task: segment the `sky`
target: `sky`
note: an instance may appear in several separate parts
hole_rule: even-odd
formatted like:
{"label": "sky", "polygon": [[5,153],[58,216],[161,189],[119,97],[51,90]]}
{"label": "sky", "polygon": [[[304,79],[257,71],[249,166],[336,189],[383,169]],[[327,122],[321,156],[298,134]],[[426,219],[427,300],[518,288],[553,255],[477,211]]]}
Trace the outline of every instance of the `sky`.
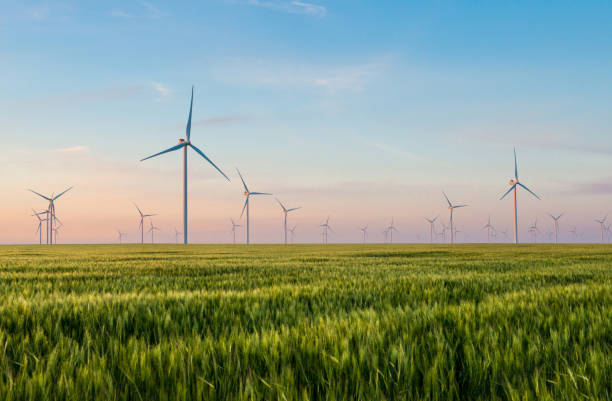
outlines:
{"label": "sky", "polygon": [[[75,186],[57,201],[56,212],[64,225],[58,234],[58,243],[115,242],[120,229],[130,243],[139,240],[136,204],[146,213],[155,213],[156,241],[175,242],[175,229],[182,231],[182,155],[176,151],[140,163],[141,159],[174,145],[185,136],[191,86],[195,86],[192,141],[232,179],[228,182],[194,151],[189,154],[190,242],[231,242],[230,217],[238,221],[244,200],[237,167],[252,191],[271,192],[290,207],[303,207],[288,217],[297,242],[321,242],[321,225],[329,215],[331,228],[329,242],[360,242],[362,226],[369,225],[369,242],[383,242],[382,230],[394,219],[397,242],[428,241],[429,226],[424,217],[448,218],[443,189],[452,201],[470,205],[456,212],[459,241],[485,241],[488,216],[499,232],[512,229],[512,199],[499,200],[513,175],[513,146],[517,149],[520,180],[542,198],[538,201],[523,191],[519,193],[519,228],[522,241],[531,240],[526,229],[537,219],[542,241],[553,228],[549,213],[566,213],[560,221],[560,240],[572,240],[568,230],[576,225],[580,241],[599,241],[599,225],[593,221],[610,212],[612,196],[612,74],[612,3],[608,1],[508,2],[439,1],[419,2],[345,0],[219,0],[172,2],[150,1],[0,1],[0,172],[0,243],[38,243],[32,208],[42,211],[47,203],[27,189],[48,195]],[[273,197],[256,197],[251,204],[252,242],[265,243],[282,241],[282,213]],[[244,241],[244,230],[238,232],[238,241]]]}

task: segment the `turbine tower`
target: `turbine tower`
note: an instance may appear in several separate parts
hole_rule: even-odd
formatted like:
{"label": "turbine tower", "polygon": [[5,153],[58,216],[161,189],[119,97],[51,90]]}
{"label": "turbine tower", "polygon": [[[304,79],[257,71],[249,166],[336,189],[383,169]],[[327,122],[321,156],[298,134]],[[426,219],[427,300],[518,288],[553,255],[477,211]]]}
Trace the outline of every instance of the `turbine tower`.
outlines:
{"label": "turbine tower", "polygon": [[151,243],[154,244],[154,232],[157,230],[159,230],[159,228],[153,225],[152,221],[150,219],[150,229],[147,231],[151,233]]}
{"label": "turbine tower", "polygon": [[553,219],[554,223],[554,235],[555,243],[558,243],[558,231],[559,233],[558,223],[559,219],[564,215],[564,212],[559,215],[555,217],[550,213],[548,213],[551,218]]}
{"label": "turbine tower", "polygon": [[231,218],[232,228],[231,230],[233,235],[233,244],[236,244],[236,228],[238,227],[242,227],[242,225],[237,224],[234,222],[233,218]]}
{"label": "turbine tower", "polygon": [[56,220],[55,211],[55,206],[54,202],[60,197],[67,192],[73,188],[72,186],[55,196],[52,194],[50,198],[30,189],[29,191],[47,200],[49,204],[47,211],[47,232],[48,244],[53,244],[53,238],[54,234],[53,227],[54,221]]}
{"label": "turbine tower", "polygon": [[500,200],[504,199],[512,190],[514,193],[514,228],[515,244],[518,244],[519,240],[518,233],[518,229],[517,192],[517,186],[520,186],[531,194],[537,199],[540,200],[538,196],[519,181],[518,176],[517,161],[516,154],[516,150],[514,149],[515,178],[509,181],[510,188],[508,190],[500,199]]}
{"label": "turbine tower", "polygon": [[281,207],[284,215],[284,244],[287,245],[287,215],[291,212],[300,209],[301,207],[290,208],[288,209],[282,204],[278,198],[275,198],[278,203]]}
{"label": "turbine tower", "polygon": [[454,242],[454,238],[453,219],[453,215],[454,209],[469,206],[464,204],[460,205],[453,205],[449,199],[448,198],[444,191],[443,190],[443,194],[448,204],[448,208],[450,212],[450,226],[451,240],[451,244],[455,243]]}
{"label": "turbine tower", "polygon": [[324,228],[324,230],[323,234],[324,244],[326,244],[328,243],[328,231],[333,231],[330,225],[329,224],[329,216],[328,216],[324,224],[322,224],[319,226]]}
{"label": "turbine tower", "polygon": [[187,175],[188,170],[187,165],[187,148],[190,147],[210,164],[222,175],[229,181],[229,179],[207,156],[190,141],[192,116],[193,96],[193,85],[192,87],[191,100],[188,120],[186,128],[186,139],[180,138],[177,145],[140,160],[142,161],[170,152],[183,148],[183,223],[184,227],[183,231],[184,235],[183,236],[184,244],[188,244],[188,227],[187,188]]}
{"label": "turbine tower", "polygon": [[47,211],[45,211],[38,213],[33,209],[32,208],[33,213],[35,214],[31,215],[37,217],[38,223],[36,233],[40,234],[39,235],[39,243],[41,246],[42,242],[42,223],[46,221],[48,226],[48,220],[46,216],[44,220],[39,216],[42,214],[47,214]]}
{"label": "turbine tower", "polygon": [[361,232],[362,230],[363,238],[363,244],[367,243],[366,242],[367,234],[368,225],[365,226],[360,228]]}
{"label": "turbine tower", "polygon": [[430,243],[433,243],[434,228],[434,224],[438,217],[437,215],[435,218],[431,219],[425,218],[425,220],[429,222],[430,226]]}
{"label": "turbine tower", "polygon": [[601,232],[601,241],[603,244],[604,240],[605,223],[606,221],[608,216],[606,215],[604,218],[600,219],[595,219],[594,221],[600,224]]}
{"label": "turbine tower", "polygon": [[175,243],[179,244],[178,243],[178,239],[180,235],[182,235],[181,231],[180,233],[176,228],[174,229],[175,233]]}
{"label": "turbine tower", "polygon": [[119,244],[122,244],[122,240],[124,235],[126,235],[126,233],[124,233],[117,229]]}
{"label": "turbine tower", "polygon": [[141,244],[144,244],[144,220],[147,216],[148,217],[156,216],[156,214],[144,214],[134,202],[134,205],[138,211],[138,212],[140,216],[140,222],[139,226],[141,231]]}
{"label": "turbine tower", "polygon": [[393,231],[398,231],[394,225],[394,222],[392,218],[391,224],[387,227],[387,231],[389,232],[390,238],[390,242],[392,245],[393,241]]}
{"label": "turbine tower", "polygon": [[487,229],[487,242],[490,243],[491,230],[494,230],[494,228],[491,224],[491,220],[489,215],[488,222],[484,227],[483,225],[482,229]]}
{"label": "turbine tower", "polygon": [[295,224],[293,227],[288,230],[291,232],[291,244],[295,243],[294,242],[294,236],[295,230],[297,226]]}
{"label": "turbine tower", "polygon": [[246,208],[246,218],[247,222],[246,227],[246,231],[247,245],[250,244],[250,223],[249,204],[249,200],[251,196],[262,195],[272,195],[271,193],[251,192],[248,188],[239,170],[236,169],[239,175],[243,185],[244,189],[243,195],[246,197],[245,202],[240,216],[241,218]]}
{"label": "turbine tower", "polygon": [[529,228],[529,232],[532,233],[534,240],[535,243],[537,243],[537,235],[540,231],[537,226],[537,217],[535,221]]}

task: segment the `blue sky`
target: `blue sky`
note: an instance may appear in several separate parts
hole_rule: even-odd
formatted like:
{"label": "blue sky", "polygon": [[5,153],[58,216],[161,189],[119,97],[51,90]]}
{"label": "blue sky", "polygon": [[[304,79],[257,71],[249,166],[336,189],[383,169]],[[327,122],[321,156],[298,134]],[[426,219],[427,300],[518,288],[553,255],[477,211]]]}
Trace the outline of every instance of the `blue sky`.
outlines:
{"label": "blue sky", "polygon": [[[66,241],[113,241],[115,227],[134,234],[137,223],[130,201],[142,203],[159,213],[160,239],[172,240],[174,226],[180,228],[180,162],[178,153],[142,163],[138,159],[173,145],[184,132],[191,84],[195,85],[193,140],[233,179],[225,184],[211,168],[190,155],[191,237],[202,242],[230,240],[227,222],[240,214],[241,196],[234,167],[240,168],[253,188],[273,192],[288,203],[305,207],[294,217],[302,241],[318,241],[318,226],[329,214],[336,225],[335,241],[359,240],[358,225],[384,226],[393,216],[400,231],[397,238],[408,242],[427,235],[423,215],[446,215],[440,191],[469,204],[457,221],[474,242],[485,238],[481,228],[489,214],[499,227],[510,227],[511,203],[498,201],[512,173],[512,146],[518,149],[521,178],[544,199],[540,202],[521,197],[521,223],[524,228],[534,219],[550,226],[546,212],[567,211],[561,230],[577,225],[588,241],[599,234],[592,220],[608,213],[612,191],[609,168],[612,154],[611,124],[612,2],[446,2],[227,0],[196,2],[21,2],[3,0],[0,16],[0,132],[4,145],[0,151],[0,162],[6,175],[0,218],[16,230],[0,232],[0,242],[34,241],[29,207],[43,207],[25,188],[57,193],[66,185],[77,185],[58,215],[64,215]],[[281,216],[273,200],[258,199],[254,207],[255,241],[268,242],[279,240]]]}

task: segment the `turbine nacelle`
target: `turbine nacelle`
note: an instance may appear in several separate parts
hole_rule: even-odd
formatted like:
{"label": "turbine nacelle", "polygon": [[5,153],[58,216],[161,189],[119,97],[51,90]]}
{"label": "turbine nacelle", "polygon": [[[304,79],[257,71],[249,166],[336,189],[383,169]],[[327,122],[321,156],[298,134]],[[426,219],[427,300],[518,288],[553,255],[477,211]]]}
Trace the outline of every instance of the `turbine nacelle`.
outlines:
{"label": "turbine nacelle", "polygon": [[518,181],[513,179],[510,179],[509,181],[509,185],[511,185],[511,186],[516,184],[517,182],[518,184]]}

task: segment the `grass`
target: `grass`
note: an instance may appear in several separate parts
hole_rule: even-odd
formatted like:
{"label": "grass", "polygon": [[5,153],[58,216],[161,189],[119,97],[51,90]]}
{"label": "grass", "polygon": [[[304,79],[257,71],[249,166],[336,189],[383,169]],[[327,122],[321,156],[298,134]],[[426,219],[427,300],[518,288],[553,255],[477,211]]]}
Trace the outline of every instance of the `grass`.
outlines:
{"label": "grass", "polygon": [[294,246],[126,245],[118,246],[0,246],[0,400],[346,400],[612,400],[612,247],[589,245],[431,245],[298,245]]}

